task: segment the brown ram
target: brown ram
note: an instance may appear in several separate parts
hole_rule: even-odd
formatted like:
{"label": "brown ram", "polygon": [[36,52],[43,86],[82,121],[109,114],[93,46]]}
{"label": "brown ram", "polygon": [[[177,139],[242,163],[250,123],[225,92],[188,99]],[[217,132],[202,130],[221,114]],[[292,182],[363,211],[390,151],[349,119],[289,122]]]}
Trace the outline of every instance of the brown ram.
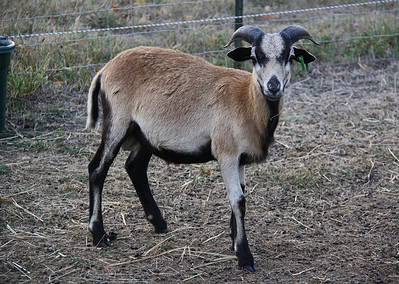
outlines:
{"label": "brown ram", "polygon": [[252,45],[231,50],[227,55],[236,61],[253,60],[253,73],[215,66],[200,58],[173,50],[150,47],[139,47],[122,52],[103,67],[94,78],[89,92],[87,128],[93,128],[98,120],[100,101],[103,109],[103,124],[101,144],[89,165],[90,211],[89,229],[93,236],[94,245],[99,246],[109,245],[112,238],[104,232],[101,208],[101,199],[103,186],[108,170],[121,147],[132,152],[126,162],[126,169],[138,194],[148,220],[154,225],[156,232],[166,232],[167,225],[150,191],[147,176],[148,163],[153,154],[171,163],[201,163],[213,160],[218,160],[227,190],[232,211],[230,226],[234,249],[240,266],[254,272],[254,260],[249,248],[244,226],[245,204],[244,187],[244,165],[265,160],[277,124],[282,104],[281,98],[290,79],[290,62],[302,57],[306,64],[316,59],[304,50],[292,46],[299,39],[312,39],[306,30],[298,26],[290,26],[278,33],[266,34],[257,27],[243,26],[234,33],[230,42],[241,39]]}

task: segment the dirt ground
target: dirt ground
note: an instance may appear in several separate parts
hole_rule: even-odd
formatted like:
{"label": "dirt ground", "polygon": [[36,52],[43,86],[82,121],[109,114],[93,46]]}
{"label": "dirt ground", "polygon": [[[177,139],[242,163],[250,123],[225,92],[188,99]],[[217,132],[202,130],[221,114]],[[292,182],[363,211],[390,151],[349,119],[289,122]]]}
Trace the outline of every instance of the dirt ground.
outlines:
{"label": "dirt ground", "polygon": [[156,158],[152,159],[149,176],[152,189],[169,226],[169,233],[154,235],[152,227],[143,217],[144,213],[123,166],[128,153],[121,152],[111,170],[105,185],[103,207],[106,230],[118,233],[118,238],[109,249],[94,248],[87,230],[88,208],[87,165],[99,142],[99,134],[84,132],[86,93],[66,87],[54,86],[46,92],[27,99],[12,100],[9,105],[17,111],[8,113],[9,136],[0,138],[0,283],[35,282],[75,283],[84,282],[109,283],[185,282],[316,283],[399,283],[399,132],[398,61],[365,65],[315,66],[308,78],[296,80],[287,96],[281,122],[276,134],[276,140],[265,163],[247,168],[247,186],[248,190],[246,223],[250,245],[256,261],[257,273],[246,273],[238,269],[234,255],[230,250],[229,223],[230,212],[224,186],[216,163],[197,165],[169,165]]}

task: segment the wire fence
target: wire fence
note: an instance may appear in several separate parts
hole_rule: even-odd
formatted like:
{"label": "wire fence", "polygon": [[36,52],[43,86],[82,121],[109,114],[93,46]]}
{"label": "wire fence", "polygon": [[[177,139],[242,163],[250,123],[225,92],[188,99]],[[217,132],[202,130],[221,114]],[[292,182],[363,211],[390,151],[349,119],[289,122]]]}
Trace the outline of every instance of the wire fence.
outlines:
{"label": "wire fence", "polygon": [[[364,17],[371,16],[377,11],[383,15],[390,14],[397,18],[399,7],[395,6],[388,6],[399,2],[399,0],[376,0],[329,5],[296,9],[291,9],[258,13],[248,13],[241,16],[227,15],[185,20],[175,20],[169,21],[95,28],[72,29],[25,33],[15,33],[7,35],[17,43],[19,50],[28,49],[42,49],[46,46],[56,48],[61,46],[78,44],[91,41],[95,42],[111,40],[115,38],[119,38],[136,40],[142,37],[154,37],[154,33],[164,36],[171,33],[174,37],[201,31],[209,27],[226,30],[231,34],[234,20],[239,19],[245,20],[249,23],[268,28],[269,25],[289,22],[302,23],[317,23],[318,20],[323,19],[323,25],[326,17],[331,17],[331,21],[336,21],[340,17],[346,17],[356,20],[356,14]],[[85,11],[42,15],[18,18],[18,21],[33,21],[38,20],[71,17],[79,17],[92,14],[145,9],[157,9],[195,5],[207,5],[211,3],[220,2],[226,0],[201,0],[139,5],[134,5],[121,7],[101,8]],[[375,29],[379,32],[364,34],[356,34],[350,33],[344,36],[318,40],[323,45],[332,45],[364,40],[379,40],[389,38],[399,40],[399,30],[395,19],[394,27],[388,31]],[[104,65],[106,60],[97,63],[75,64],[64,59],[64,66],[55,66],[47,68],[47,72],[54,72],[90,68],[96,68]],[[226,52],[223,48],[211,48],[200,51],[191,51],[192,54],[206,57],[219,55]],[[10,17],[0,21],[3,25],[13,21]],[[328,28],[333,29],[332,23]],[[364,9],[359,11],[354,9]]]}
{"label": "wire fence", "polygon": [[85,29],[65,31],[58,31],[41,33],[21,34],[7,36],[13,39],[20,38],[44,37],[53,36],[59,36],[82,33],[86,34],[89,33],[93,33],[119,31],[140,29],[147,28],[153,28],[173,26],[178,26],[190,24],[202,24],[223,21],[229,21],[237,19],[243,19],[264,17],[271,16],[279,16],[293,14],[297,14],[313,12],[327,11],[357,7],[398,2],[398,0],[376,0],[378,1],[373,1],[353,3],[334,5],[328,6],[299,9],[261,13],[238,16],[230,16],[201,19],[177,21],[166,22],[162,23],[152,23],[148,24],[124,26],[103,28]]}
{"label": "wire fence", "polygon": [[[362,36],[350,37],[350,38],[331,41],[319,41],[318,43],[323,45],[324,44],[330,44],[342,42],[348,42],[357,40],[362,39],[383,38],[384,37],[399,37],[399,31],[398,33],[390,34],[372,35],[366,36]],[[51,68],[46,71],[53,72],[68,71],[85,68],[95,68],[104,66],[107,62],[104,62],[100,63],[80,65],[71,66],[59,68]],[[201,57],[217,54],[224,54],[226,53],[226,49],[219,49],[215,50],[209,50],[201,52],[191,53],[194,55],[199,56],[203,56]],[[382,60],[391,59],[393,58],[382,58]]]}
{"label": "wire fence", "polygon": [[[112,33],[103,35],[99,34],[91,36],[85,36],[84,40],[90,41],[93,40],[97,40],[101,37],[105,36],[106,37],[130,37],[149,34],[160,33],[176,32],[176,29],[172,28],[166,29],[158,29],[152,30],[131,32],[125,33]],[[41,43],[29,44],[21,43],[20,47],[25,48],[29,48],[40,47],[44,45],[57,45],[67,43],[73,43],[80,42],[83,38],[73,39],[66,39],[61,36],[61,40],[43,41],[39,42]],[[334,17],[346,16],[355,17],[353,16],[368,14],[369,12],[367,11],[362,13],[345,13],[335,14]],[[279,22],[284,23],[288,23],[293,19],[290,18],[286,19],[268,19],[267,23],[275,23]],[[358,39],[362,37],[356,36],[348,39],[343,39],[332,41],[322,41],[319,43],[329,43],[349,41],[352,39]],[[211,22],[206,25],[213,25],[226,26],[231,25],[231,23],[225,22]],[[197,27],[180,27],[180,31],[186,32],[195,30]],[[399,12],[399,9],[391,9],[389,10],[381,10],[380,12],[384,13],[388,13]],[[374,35],[375,37],[388,36],[397,36],[397,33],[389,35]],[[320,17],[315,16],[313,17],[307,17],[308,21],[314,20]],[[261,26],[266,24],[259,22],[254,22],[254,24]],[[16,41],[20,38],[17,36],[12,36]]]}
{"label": "wire fence", "polygon": [[[108,12],[125,11],[143,9],[156,8],[187,5],[198,4],[198,2],[205,3],[213,2],[217,0],[199,0],[195,1],[185,1],[169,3],[159,3],[157,4],[153,3],[151,4],[135,5],[123,7],[113,6],[115,7],[104,9],[99,9],[87,11],[73,12],[54,14],[34,16],[32,17],[26,17],[18,18],[18,21],[30,21],[39,19],[58,18],[63,17],[80,16]],[[0,23],[11,22],[16,20],[9,17],[9,19],[4,19],[0,20]],[[225,0],[219,0],[220,2]]]}

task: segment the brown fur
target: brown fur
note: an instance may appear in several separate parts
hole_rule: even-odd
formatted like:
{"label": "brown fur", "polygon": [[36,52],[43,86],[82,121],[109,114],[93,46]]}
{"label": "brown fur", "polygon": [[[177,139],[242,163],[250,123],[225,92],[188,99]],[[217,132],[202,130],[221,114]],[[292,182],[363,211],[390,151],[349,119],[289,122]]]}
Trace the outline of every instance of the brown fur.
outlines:
{"label": "brown fur", "polygon": [[[272,140],[281,107],[281,96],[284,90],[268,87],[271,80],[289,80],[289,64],[279,64],[277,58],[273,58],[264,66],[255,63],[253,73],[215,66],[197,57],[173,50],[148,47],[140,47],[122,52],[107,64],[95,77],[89,90],[87,127],[92,128],[97,121],[98,105],[96,100],[101,93],[104,114],[103,137],[101,144],[89,165],[90,213],[89,228],[93,236],[93,243],[97,246],[109,245],[114,236],[105,233],[102,217],[101,197],[105,178],[112,162],[121,147],[131,151],[126,168],[142,203],[147,218],[154,226],[156,232],[166,232],[167,225],[150,191],[147,176],[147,166],[152,154],[157,155],[167,161],[178,163],[188,163],[205,162],[215,159],[219,162],[222,177],[225,183],[232,212],[230,224],[233,244],[239,266],[251,272],[255,271],[254,260],[249,247],[244,224],[245,209],[244,180],[244,166],[249,163],[262,161],[266,156],[268,146]],[[229,53],[229,57],[240,61],[248,59],[248,49],[243,48]],[[265,34],[255,27],[241,27],[248,32],[256,30],[258,35]]]}
{"label": "brown fur", "polygon": [[[256,81],[250,73],[239,70],[214,66],[203,59],[174,50],[149,47],[138,47],[121,53],[107,64],[100,72],[101,88],[110,104],[113,115],[112,123],[126,129],[133,120],[137,123],[151,144],[156,148],[161,147],[176,151],[194,151],[199,148],[201,143],[207,139],[211,141],[212,153],[215,158],[219,160],[224,156],[237,157],[244,152],[256,161],[260,161],[264,159],[267,152],[267,124],[269,117],[269,109]],[[127,148],[135,144],[134,137],[129,137],[123,146]]]}

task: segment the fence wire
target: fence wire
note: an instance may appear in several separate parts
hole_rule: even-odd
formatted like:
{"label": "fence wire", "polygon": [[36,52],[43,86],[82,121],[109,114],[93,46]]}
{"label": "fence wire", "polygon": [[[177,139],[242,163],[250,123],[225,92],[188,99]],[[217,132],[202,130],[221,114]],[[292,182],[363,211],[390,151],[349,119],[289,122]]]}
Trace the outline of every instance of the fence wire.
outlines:
{"label": "fence wire", "polygon": [[78,34],[96,33],[116,31],[122,31],[149,28],[154,28],[171,26],[175,26],[197,24],[202,24],[223,21],[228,21],[238,19],[246,19],[280,15],[298,14],[312,12],[328,11],[340,9],[366,6],[399,2],[399,0],[378,0],[376,1],[360,2],[317,7],[280,11],[268,12],[264,13],[250,14],[239,16],[227,16],[204,19],[188,20],[146,24],[115,27],[72,30],[68,31],[61,31],[25,34],[11,35],[7,36],[14,40],[38,37],[61,36],[67,35]]}
{"label": "fence wire", "polygon": [[[87,36],[83,38],[71,39],[66,39],[46,41],[41,41],[40,43],[28,44],[23,43],[18,46],[21,48],[39,48],[45,45],[52,45],[50,46],[68,44],[79,43],[83,41],[96,41],[102,38],[109,38],[122,37],[127,38],[137,36],[143,36],[151,34],[160,33],[172,33],[177,31],[184,32],[193,31],[197,29],[196,27],[179,27],[179,30],[173,29],[174,28],[166,29],[159,29],[153,30],[132,32],[126,33],[107,34],[91,36]],[[292,20],[298,21],[298,19],[290,18],[286,18],[284,19],[268,19],[266,25],[264,22],[256,21],[252,23],[261,27],[265,27],[271,23],[288,23],[294,21]],[[354,17],[369,14],[369,10],[365,12],[353,13],[346,13],[334,14],[334,18],[345,17]],[[215,22],[206,24],[206,26],[224,26],[231,25],[231,23],[219,22]],[[313,17],[308,17],[303,21],[315,23],[316,20],[320,20],[321,17],[315,16]],[[389,10],[380,10],[380,12],[385,13],[395,13],[399,12],[399,9],[391,9]],[[343,40],[329,41],[327,42],[329,43],[347,41],[349,41],[352,37]],[[360,37],[356,36],[352,39],[357,39]],[[396,36],[398,34],[392,34],[392,36]],[[379,35],[375,35],[373,36],[380,37]],[[385,35],[388,37],[390,35]],[[327,43],[326,41],[323,42]]]}
{"label": "fence wire", "polygon": [[[58,18],[62,17],[77,16],[81,16],[100,13],[108,12],[112,12],[125,11],[142,9],[167,7],[187,5],[193,4],[214,2],[219,1],[227,1],[225,0],[198,0],[194,1],[183,1],[179,2],[151,4],[137,5],[121,7],[116,6],[111,8],[86,11],[76,12],[61,13],[57,14],[42,15],[30,17],[18,18],[17,21],[29,21],[39,19]],[[15,21],[17,19],[4,19],[0,21],[0,23],[11,22]]]}
{"label": "fence wire", "polygon": [[[248,14],[241,16],[229,16],[190,20],[136,25],[116,27],[62,31],[26,34],[18,34],[10,36],[13,40],[23,43],[17,47],[24,48],[39,48],[45,45],[55,45],[72,43],[84,41],[97,40],[100,38],[113,37],[132,37],[157,33],[167,33],[179,31],[184,32],[196,30],[195,24],[200,24],[205,26],[226,25],[232,25],[232,20],[240,18],[252,20],[261,27],[267,23],[274,22],[284,22],[293,20],[298,21],[295,16],[299,14],[327,11],[344,10],[344,14],[334,14],[333,17],[347,16],[354,17],[368,14],[370,11],[354,13],[350,8],[375,6],[385,4],[399,2],[399,0],[378,0],[376,1],[359,2],[308,8],[260,13],[254,14]],[[318,40],[322,45],[336,44],[366,39],[388,38],[393,37],[399,37],[399,32],[394,32],[390,33],[383,33],[363,35],[348,36],[341,38],[330,40]],[[52,73],[66,71],[99,68],[107,63],[97,63],[67,66],[56,68],[47,69],[46,72]],[[175,2],[162,4],[149,4],[144,6],[158,7],[176,5],[211,2],[220,0],[203,0],[201,1],[187,1],[179,3]],[[213,50],[204,50],[192,54],[205,57],[214,56],[228,52],[224,49],[215,49]],[[53,36],[58,36],[61,40],[69,35],[83,35],[79,38],[54,41]],[[271,19],[269,16],[282,16],[284,15],[293,15],[292,18]],[[387,13],[397,13],[399,9],[380,10]],[[80,13],[63,13],[54,16],[63,16],[76,15]],[[29,41],[36,38],[42,42],[29,45]],[[262,17],[269,17],[261,23],[255,21]],[[309,19],[321,19],[320,15],[316,14]],[[119,9],[128,9],[140,6],[132,6],[130,7],[122,7]],[[55,15],[46,15],[42,16],[37,16],[34,18],[45,17],[50,17]],[[90,37],[85,35],[91,33],[100,33]],[[43,42],[47,37],[51,37],[48,42]],[[108,11],[114,9],[104,9],[100,11]],[[91,13],[95,10],[84,12]],[[140,29],[148,29],[141,32]],[[13,73],[22,75],[25,73]],[[128,34],[129,29],[133,31]],[[306,17],[307,22],[310,17]]]}
{"label": "fence wire", "polygon": [[[399,36],[399,31],[398,33],[390,34],[379,34],[364,36],[357,36],[335,40],[324,40],[317,42],[322,45],[339,43],[348,42],[364,39],[378,38],[391,37],[395,37]],[[49,69],[46,71],[51,72],[69,71],[71,70],[82,69],[100,67],[104,66],[107,62],[102,62],[104,63],[87,64],[83,65],[78,65],[67,67],[69,66],[58,68]],[[200,56],[204,56],[223,53],[224,54],[228,52],[228,50],[224,49],[219,49],[215,50],[210,50],[199,52],[192,53],[193,55]],[[305,45],[311,44],[309,43],[302,43]]]}

